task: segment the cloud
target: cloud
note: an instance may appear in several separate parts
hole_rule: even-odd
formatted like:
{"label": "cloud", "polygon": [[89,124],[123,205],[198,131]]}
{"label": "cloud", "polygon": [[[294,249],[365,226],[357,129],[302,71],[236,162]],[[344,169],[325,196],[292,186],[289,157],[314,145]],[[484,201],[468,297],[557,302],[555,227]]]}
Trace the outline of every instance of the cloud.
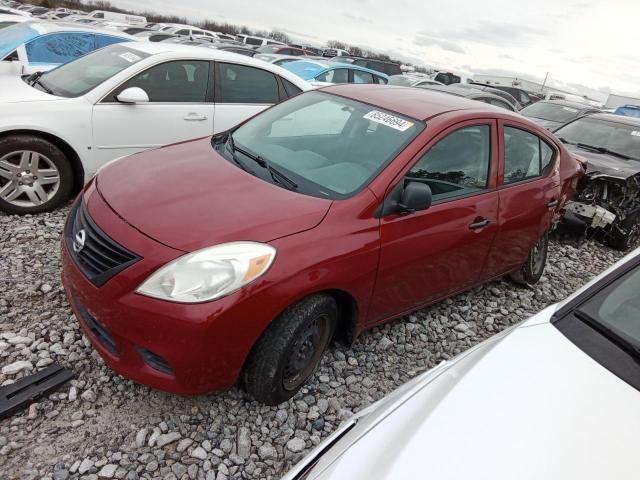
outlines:
{"label": "cloud", "polygon": [[466,53],[464,49],[455,43],[448,40],[423,33],[418,33],[414,39],[414,44],[421,46],[436,46],[446,51],[460,54],[464,54]]}
{"label": "cloud", "polygon": [[447,38],[451,41],[457,40],[472,43],[478,43],[493,46],[508,47],[521,46],[530,46],[535,42],[535,38],[549,34],[544,30],[529,26],[496,22],[491,20],[482,20],[477,22],[473,25],[462,29],[456,29],[448,31],[440,31],[438,36]]}
{"label": "cloud", "polygon": [[343,16],[353,21],[355,21],[359,23],[374,24],[375,22],[374,20],[366,16],[362,15],[356,15],[349,12],[343,12]]}

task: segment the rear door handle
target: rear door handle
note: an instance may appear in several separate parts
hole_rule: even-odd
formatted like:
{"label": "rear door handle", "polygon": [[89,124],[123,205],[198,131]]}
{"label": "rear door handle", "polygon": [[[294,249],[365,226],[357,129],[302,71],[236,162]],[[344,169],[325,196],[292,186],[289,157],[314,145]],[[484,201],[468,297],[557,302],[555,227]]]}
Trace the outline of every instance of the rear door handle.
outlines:
{"label": "rear door handle", "polygon": [[558,205],[559,201],[557,199],[553,199],[547,204],[548,208],[554,208]]}
{"label": "rear door handle", "polygon": [[205,115],[201,115],[194,113],[189,113],[188,115],[184,117],[185,122],[186,121],[204,121],[208,119]]}
{"label": "rear door handle", "polygon": [[487,219],[483,219],[481,220],[470,224],[468,228],[471,230],[475,230],[483,228],[487,226],[491,223],[491,221]]}

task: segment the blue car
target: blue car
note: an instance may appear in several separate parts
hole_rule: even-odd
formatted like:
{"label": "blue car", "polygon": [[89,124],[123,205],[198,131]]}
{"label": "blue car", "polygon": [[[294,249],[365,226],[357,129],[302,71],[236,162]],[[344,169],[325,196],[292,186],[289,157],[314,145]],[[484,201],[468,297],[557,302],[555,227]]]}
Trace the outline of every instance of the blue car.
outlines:
{"label": "blue car", "polygon": [[332,84],[343,83],[376,84],[388,84],[388,76],[377,71],[355,65],[338,63],[332,61],[312,60],[301,60],[285,63],[282,67],[312,83]]}
{"label": "blue car", "polygon": [[640,105],[625,105],[617,108],[614,112],[614,114],[633,117],[640,118]]}
{"label": "blue car", "polygon": [[73,60],[93,51],[111,44],[139,40],[134,37],[117,31],[83,26],[70,23],[52,23],[35,20],[13,25],[0,30],[0,75],[7,74],[30,74],[39,71],[46,71]]}

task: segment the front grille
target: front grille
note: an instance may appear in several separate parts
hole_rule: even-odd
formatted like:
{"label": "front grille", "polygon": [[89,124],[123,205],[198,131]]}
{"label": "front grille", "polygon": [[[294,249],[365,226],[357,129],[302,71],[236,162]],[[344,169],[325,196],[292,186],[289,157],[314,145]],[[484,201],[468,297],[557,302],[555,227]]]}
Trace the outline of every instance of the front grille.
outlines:
{"label": "front grille", "polygon": [[140,257],[118,244],[101,230],[91,218],[81,197],[80,197],[73,206],[65,234],[66,242],[70,254],[79,268],[95,286],[100,287],[116,274],[138,261]]}
{"label": "front grille", "polygon": [[167,361],[158,355],[150,351],[138,346],[136,349],[143,360],[147,365],[154,369],[167,374],[171,375],[175,374],[169,365]]}
{"label": "front grille", "polygon": [[89,329],[100,344],[104,346],[108,351],[117,356],[118,352],[116,345],[109,331],[94,318],[82,304],[78,301],[76,297],[72,297],[72,300],[81,316],[81,319]]}

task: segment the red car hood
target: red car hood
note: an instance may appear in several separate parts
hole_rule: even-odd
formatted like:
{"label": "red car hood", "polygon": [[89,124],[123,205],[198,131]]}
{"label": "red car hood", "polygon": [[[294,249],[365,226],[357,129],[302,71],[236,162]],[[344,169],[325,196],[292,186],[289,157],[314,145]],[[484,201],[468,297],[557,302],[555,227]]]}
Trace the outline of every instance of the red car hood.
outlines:
{"label": "red car hood", "polygon": [[331,205],[332,201],[304,195],[282,188],[253,176],[221,157],[211,146],[208,138],[173,145],[134,155],[115,162],[101,170],[97,177],[97,187],[103,198],[117,214],[130,224],[150,237],[168,246],[185,251],[191,251],[229,241],[249,240],[265,242],[313,228],[321,222]]}

